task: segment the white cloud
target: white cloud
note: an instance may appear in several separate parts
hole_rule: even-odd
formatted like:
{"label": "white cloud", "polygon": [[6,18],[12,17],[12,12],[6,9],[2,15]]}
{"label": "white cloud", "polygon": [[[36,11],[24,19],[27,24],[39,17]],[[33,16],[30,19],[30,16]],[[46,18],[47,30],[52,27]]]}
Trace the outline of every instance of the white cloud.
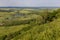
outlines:
{"label": "white cloud", "polygon": [[27,6],[31,7],[29,6],[33,7],[38,6],[36,7],[40,6],[38,7],[43,6],[56,6],[60,7],[60,0],[0,0],[0,6],[25,6],[29,7]]}

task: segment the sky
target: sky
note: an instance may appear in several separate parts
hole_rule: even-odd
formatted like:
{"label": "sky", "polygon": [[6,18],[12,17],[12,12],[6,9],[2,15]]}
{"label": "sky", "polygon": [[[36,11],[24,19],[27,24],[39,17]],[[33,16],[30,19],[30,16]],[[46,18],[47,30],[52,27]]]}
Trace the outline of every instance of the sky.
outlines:
{"label": "sky", "polygon": [[0,0],[0,7],[60,7],[60,0]]}

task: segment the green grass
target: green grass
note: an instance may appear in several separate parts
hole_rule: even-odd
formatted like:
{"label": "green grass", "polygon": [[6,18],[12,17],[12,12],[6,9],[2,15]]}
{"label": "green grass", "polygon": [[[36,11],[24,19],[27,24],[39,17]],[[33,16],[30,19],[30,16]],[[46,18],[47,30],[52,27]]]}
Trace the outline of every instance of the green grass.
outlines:
{"label": "green grass", "polygon": [[[59,9],[55,10],[56,9],[52,10],[54,9],[50,10],[44,9],[38,10],[40,9],[35,10],[29,9],[23,9],[18,11],[17,7],[15,10],[16,11],[10,12],[1,12],[0,10],[0,40],[60,40],[60,14]],[[18,16],[20,15],[16,16],[15,15],[18,14],[22,14],[26,16]],[[12,9],[13,9],[13,8],[12,7]],[[2,24],[4,25],[1,25]]]}
{"label": "green grass", "polygon": [[17,36],[11,40],[60,40],[60,19],[56,19],[58,20],[54,20],[53,22],[42,25],[37,26],[33,26],[35,27],[22,34]]}

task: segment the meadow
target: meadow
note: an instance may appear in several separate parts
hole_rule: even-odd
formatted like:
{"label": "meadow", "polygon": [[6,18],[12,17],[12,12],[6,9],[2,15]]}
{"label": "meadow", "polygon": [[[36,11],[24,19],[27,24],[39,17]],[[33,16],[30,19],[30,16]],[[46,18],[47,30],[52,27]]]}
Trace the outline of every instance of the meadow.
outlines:
{"label": "meadow", "polygon": [[52,9],[47,8],[43,9],[45,8],[40,9],[38,8],[39,9],[35,8],[37,9],[29,8],[20,8],[22,9],[16,8],[0,8],[0,40],[60,40],[60,8],[50,8]]}

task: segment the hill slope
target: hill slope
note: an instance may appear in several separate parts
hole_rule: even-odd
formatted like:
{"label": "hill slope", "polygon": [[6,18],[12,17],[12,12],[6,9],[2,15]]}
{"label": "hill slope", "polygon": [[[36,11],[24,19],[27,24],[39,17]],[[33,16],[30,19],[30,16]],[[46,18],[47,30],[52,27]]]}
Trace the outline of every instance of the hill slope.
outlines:
{"label": "hill slope", "polygon": [[0,13],[0,40],[60,40],[60,9],[54,10],[50,11],[52,10],[42,9],[44,10],[27,10],[23,9],[25,10],[17,10],[10,12],[4,11],[3,13],[3,9]]}

